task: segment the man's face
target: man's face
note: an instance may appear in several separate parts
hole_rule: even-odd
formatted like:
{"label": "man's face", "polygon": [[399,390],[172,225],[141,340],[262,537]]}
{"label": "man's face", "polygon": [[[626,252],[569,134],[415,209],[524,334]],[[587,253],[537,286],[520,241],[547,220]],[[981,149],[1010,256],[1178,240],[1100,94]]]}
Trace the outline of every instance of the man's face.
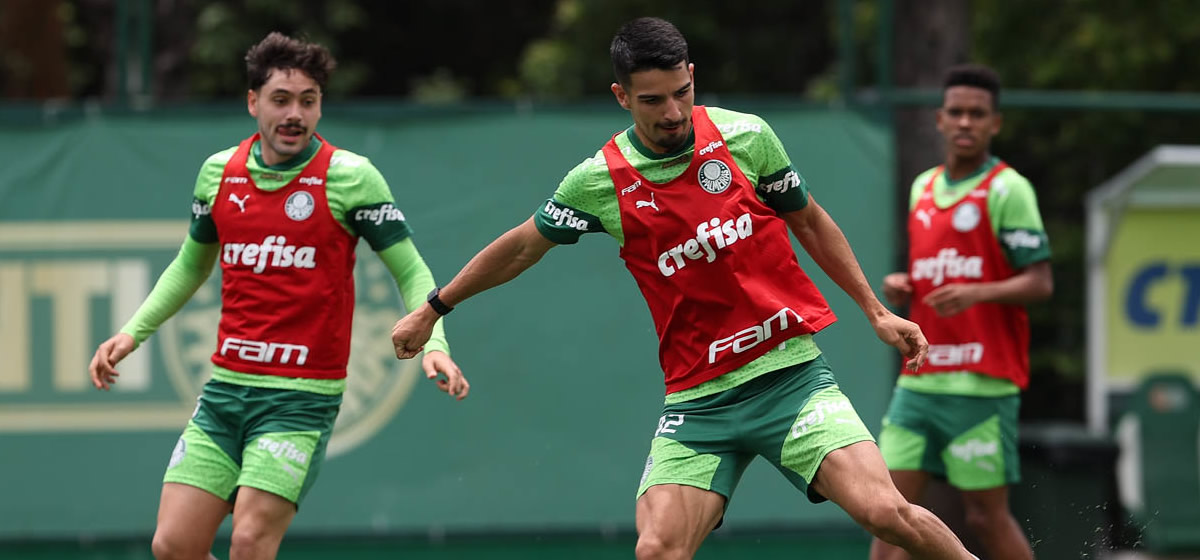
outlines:
{"label": "man's face", "polygon": [[670,70],[651,69],[631,73],[628,87],[613,82],[611,88],[619,103],[631,112],[639,139],[652,150],[659,153],[669,153],[677,150],[686,142],[692,129],[691,115],[694,102],[694,91],[693,87],[694,65],[681,62]]}
{"label": "man's face", "polygon": [[248,111],[257,121],[262,140],[263,159],[269,165],[281,163],[301,152],[308,146],[321,115],[321,93],[318,84],[302,71],[293,69],[288,70],[272,69],[261,89],[248,91]]}
{"label": "man's face", "polygon": [[977,158],[989,151],[991,139],[1000,131],[1003,117],[994,109],[992,94],[985,89],[962,85],[945,89],[943,106],[937,111],[937,127],[945,139],[949,153],[961,158]]}

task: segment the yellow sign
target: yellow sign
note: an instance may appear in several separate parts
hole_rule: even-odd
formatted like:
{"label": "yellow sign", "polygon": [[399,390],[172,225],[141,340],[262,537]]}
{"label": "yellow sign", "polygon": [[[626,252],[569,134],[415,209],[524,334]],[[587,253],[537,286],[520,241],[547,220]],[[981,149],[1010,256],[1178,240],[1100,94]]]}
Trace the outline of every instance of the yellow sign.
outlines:
{"label": "yellow sign", "polygon": [[[97,344],[121,327],[147,296],[166,259],[175,254],[187,233],[187,221],[87,222],[32,222],[0,225],[0,354],[6,362],[0,369],[0,433],[181,431],[195,408],[197,395],[210,376],[220,310],[220,273],[216,270],[186,305],[153,336],[117,366],[122,375],[110,394],[94,391],[86,370]],[[347,390],[327,453],[332,457],[363,443],[386,425],[405,402],[418,377],[419,360],[397,361],[390,345],[390,328],[404,311],[391,275],[363,242],[359,247],[355,276],[358,308],[354,314]]]}
{"label": "yellow sign", "polygon": [[1125,211],[1114,234],[1106,265],[1107,367],[1109,383],[1115,388],[1130,388],[1150,373],[1167,371],[1188,373],[1200,383],[1200,208],[1134,208]]}

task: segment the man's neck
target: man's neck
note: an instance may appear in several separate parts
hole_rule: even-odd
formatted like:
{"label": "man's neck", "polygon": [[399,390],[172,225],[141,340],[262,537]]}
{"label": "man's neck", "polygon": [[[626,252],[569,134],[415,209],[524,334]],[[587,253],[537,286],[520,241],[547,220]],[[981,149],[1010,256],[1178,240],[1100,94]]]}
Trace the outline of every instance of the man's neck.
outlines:
{"label": "man's neck", "polygon": [[666,150],[659,145],[648,142],[636,125],[633,126],[631,132],[627,136],[636,150],[644,156],[650,159],[655,160],[670,159],[678,156],[693,146],[695,142],[694,132],[694,124],[689,123],[689,132],[685,140],[678,146],[671,150]]}
{"label": "man's neck", "polygon": [[278,171],[289,170],[306,161],[313,155],[320,146],[320,141],[313,135],[304,149],[292,156],[283,156],[273,151],[261,139],[251,151],[258,164],[265,168]]}
{"label": "man's neck", "polygon": [[978,170],[988,161],[990,156],[988,152],[984,152],[976,156],[965,158],[951,155],[947,157],[945,168],[945,175],[948,180],[955,181],[962,179],[972,174]]}

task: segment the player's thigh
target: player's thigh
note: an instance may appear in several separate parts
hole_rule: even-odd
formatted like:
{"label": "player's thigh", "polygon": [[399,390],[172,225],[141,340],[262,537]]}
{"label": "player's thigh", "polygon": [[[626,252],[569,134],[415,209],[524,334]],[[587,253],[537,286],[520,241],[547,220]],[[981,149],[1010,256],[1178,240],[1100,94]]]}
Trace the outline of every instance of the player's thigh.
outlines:
{"label": "player's thigh", "polygon": [[658,485],[671,484],[688,486],[721,494],[728,500],[753,456],[742,449],[737,416],[730,415],[743,398],[736,387],[719,393],[682,402],[665,404],[654,430],[648,455],[637,492],[639,498],[649,489]]}
{"label": "player's thigh", "polygon": [[241,450],[244,444],[242,433],[241,403],[247,388],[211,381],[205,385],[198,401],[197,407],[171,453],[163,479],[164,483],[183,484],[204,490],[224,500],[231,500],[241,468]]}
{"label": "player's thigh", "polygon": [[871,525],[878,523],[878,512],[894,512],[896,508],[908,503],[892,483],[888,470],[876,445],[870,441],[860,441],[833,451],[826,456],[815,476],[812,486],[814,490],[835,503],[861,524]]}
{"label": "player's thigh", "polygon": [[1018,445],[1019,395],[1001,397],[949,397],[950,403],[943,408],[952,417],[943,429],[952,435],[947,446],[940,451],[940,458],[945,467],[947,481],[952,486],[967,491],[994,489],[1020,482],[1020,467]]}
{"label": "player's thigh", "polygon": [[798,489],[814,502],[824,501],[824,497],[811,486],[822,462],[832,452],[858,442],[874,442],[873,438],[847,397],[840,391],[825,360],[820,357],[778,381],[775,386],[745,409],[743,423],[755,451],[769,461]]}
{"label": "player's thigh", "polygon": [[718,524],[722,518],[727,501],[721,494],[692,486],[675,484],[661,484],[648,488],[638,499],[636,507],[636,524],[639,537],[639,547],[661,550],[684,551],[690,555],[695,553],[705,538]]}
{"label": "player's thigh", "polygon": [[163,484],[159,505],[153,548],[156,554],[168,556],[200,557],[209,551],[216,533],[225,516],[231,512],[231,503],[205,490],[184,484],[167,482]]}
{"label": "player's thigh", "polygon": [[242,456],[242,466],[237,486],[254,488],[274,494],[298,505],[314,483],[321,467],[341,401],[341,395],[325,395],[295,390],[258,389],[248,398],[247,407],[250,413]]}

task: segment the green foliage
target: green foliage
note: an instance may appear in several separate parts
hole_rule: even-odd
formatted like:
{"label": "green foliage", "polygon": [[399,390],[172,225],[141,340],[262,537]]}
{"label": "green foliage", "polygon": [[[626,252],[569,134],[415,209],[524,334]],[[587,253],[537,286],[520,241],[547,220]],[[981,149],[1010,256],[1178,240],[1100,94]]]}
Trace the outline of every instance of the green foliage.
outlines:
{"label": "green foliage", "polygon": [[[1004,79],[1006,88],[1034,89],[1196,91],[1200,86],[1200,76],[1187,70],[1200,43],[1200,22],[1193,2],[1186,0],[1160,0],[1148,3],[1129,0],[1073,0],[1053,3],[975,0],[973,16],[973,58],[996,68]],[[1035,367],[1046,367],[1038,374],[1080,379],[1084,374],[1084,195],[1090,190],[1157,145],[1167,143],[1193,143],[1200,115],[1134,111],[1045,110],[1008,108],[1004,132],[996,141],[995,151],[1013,163],[1034,182],[1053,248],[1056,292],[1051,303],[1034,316]]]}
{"label": "green foliage", "polygon": [[549,36],[528,44],[521,57],[520,76],[523,93],[534,97],[561,98],[602,95],[613,81],[609,52],[611,38],[622,23],[641,16],[661,17],[675,24],[688,40],[690,57],[696,65],[698,90],[703,93],[801,94],[807,90],[810,81],[820,78],[829,66],[832,56],[827,13],[829,2],[766,0],[754,3],[753,10],[742,4],[715,0],[696,0],[685,3],[663,0],[558,0]]}

